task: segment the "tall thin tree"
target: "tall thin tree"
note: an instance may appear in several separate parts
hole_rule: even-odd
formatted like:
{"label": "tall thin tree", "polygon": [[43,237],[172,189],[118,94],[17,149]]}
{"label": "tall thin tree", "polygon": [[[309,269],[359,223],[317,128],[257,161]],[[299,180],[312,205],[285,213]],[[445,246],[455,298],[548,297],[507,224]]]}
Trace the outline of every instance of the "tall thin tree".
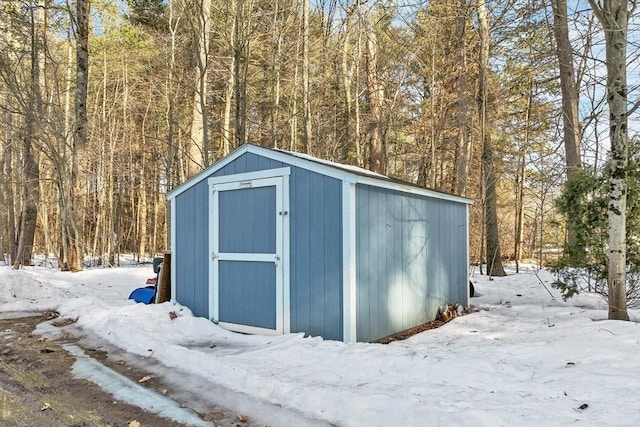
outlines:
{"label": "tall thin tree", "polygon": [[247,142],[247,101],[246,96],[248,83],[248,73],[250,50],[250,32],[252,25],[252,18],[253,0],[233,0],[236,7],[234,15],[235,22],[233,28],[233,51],[234,59],[233,63],[234,69],[234,82],[236,146],[240,146]]}
{"label": "tall thin tree", "polygon": [[483,181],[485,192],[485,202],[484,209],[486,233],[486,243],[487,273],[492,276],[506,276],[502,263],[498,229],[496,179],[494,161],[494,151],[491,134],[489,128],[490,121],[488,116],[489,76],[490,33],[486,0],[478,0],[477,4],[478,24],[478,29],[480,41],[479,72],[478,105],[480,132],[480,139],[482,143],[482,161]]}
{"label": "tall thin tree", "polygon": [[369,110],[369,136],[370,140],[369,147],[369,169],[378,173],[385,173],[386,169],[385,136],[383,126],[384,89],[379,72],[378,43],[373,12],[369,11],[367,15],[366,30],[366,91]]}
{"label": "tall thin tree", "polygon": [[461,0],[458,7],[456,19],[456,26],[458,65],[458,74],[457,78],[458,84],[458,140],[456,162],[456,194],[460,195],[464,195],[467,189],[467,183],[469,163],[470,140],[469,135],[470,120],[469,115],[469,100],[467,96],[467,79],[468,79],[466,30],[468,23],[468,19],[470,2],[467,0]]}
{"label": "tall thin tree", "polygon": [[13,268],[18,268],[22,265],[30,265],[31,261],[35,236],[39,198],[39,181],[40,175],[36,144],[38,137],[42,103],[40,81],[42,72],[40,58],[42,52],[44,39],[45,15],[43,6],[33,3],[29,9],[30,18],[31,54],[31,62],[30,85],[27,95],[25,122],[25,133],[23,137],[22,152],[23,165],[22,204],[18,232],[18,244],[16,256],[13,260]]}
{"label": "tall thin tree", "polygon": [[191,130],[191,140],[188,146],[187,176],[192,177],[204,168],[208,162],[208,131],[206,115],[207,109],[207,84],[209,49],[209,38],[211,11],[211,0],[202,0],[197,3],[196,12],[197,16],[197,45],[198,53],[196,57],[196,75],[194,97],[194,103]]}
{"label": "tall thin tree", "polygon": [[637,5],[637,0],[630,1],[624,0],[588,0],[605,32],[607,80],[607,97],[609,108],[610,131],[609,135],[611,147],[610,152],[609,199],[608,208],[608,284],[609,320],[628,320],[626,288],[626,234],[627,200],[628,132],[628,118],[629,112],[627,108],[628,95],[627,90],[626,62],[628,21],[630,14]]}
{"label": "tall thin tree", "polygon": [[[556,51],[559,69],[559,77],[562,94],[563,137],[565,150],[566,174],[569,180],[574,172],[581,167],[580,151],[581,137],[580,121],[578,113],[578,93],[573,61],[574,57],[569,37],[567,0],[551,0],[553,12],[553,31],[556,42]],[[567,218],[567,244],[569,255],[573,262],[579,262],[585,252],[576,247],[575,240],[575,225],[571,218]]]}
{"label": "tall thin tree", "polygon": [[66,198],[64,203],[63,238],[65,240],[67,249],[65,253],[66,262],[63,262],[62,268],[72,271],[82,271],[83,253],[83,238],[77,225],[77,220],[75,198],[79,172],[79,153],[87,146],[88,132],[87,97],[89,77],[89,24],[90,0],[77,0],[76,9],[76,85],[74,103],[75,101],[75,123],[73,135],[73,146],[71,151],[72,161],[72,168],[70,172],[70,184],[62,197]]}
{"label": "tall thin tree", "polygon": [[303,152],[308,153],[310,148],[311,128],[311,117],[310,94],[309,67],[309,40],[310,36],[309,31],[309,17],[310,11],[309,0],[303,0],[303,67],[302,65],[303,79],[303,125],[302,146]]}

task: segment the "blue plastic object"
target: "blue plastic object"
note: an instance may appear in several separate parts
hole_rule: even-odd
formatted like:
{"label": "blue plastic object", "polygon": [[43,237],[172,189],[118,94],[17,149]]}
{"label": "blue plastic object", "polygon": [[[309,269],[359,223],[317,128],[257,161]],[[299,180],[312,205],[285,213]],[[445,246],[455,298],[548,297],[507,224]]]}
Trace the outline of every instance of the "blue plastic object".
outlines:
{"label": "blue plastic object", "polygon": [[151,304],[154,299],[156,291],[155,287],[146,287],[142,288],[137,288],[129,295],[129,299],[133,299],[138,303]]}

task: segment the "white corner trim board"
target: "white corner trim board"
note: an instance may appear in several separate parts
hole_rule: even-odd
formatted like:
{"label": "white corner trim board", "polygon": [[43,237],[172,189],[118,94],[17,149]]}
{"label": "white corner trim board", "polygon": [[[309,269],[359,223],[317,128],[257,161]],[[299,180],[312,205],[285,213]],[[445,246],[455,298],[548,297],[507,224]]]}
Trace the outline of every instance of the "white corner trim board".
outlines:
{"label": "white corner trim board", "polygon": [[356,195],[355,184],[343,181],[342,186],[342,196],[343,210],[342,214],[343,232],[343,261],[343,341],[347,343],[355,343],[357,338],[356,293]]}

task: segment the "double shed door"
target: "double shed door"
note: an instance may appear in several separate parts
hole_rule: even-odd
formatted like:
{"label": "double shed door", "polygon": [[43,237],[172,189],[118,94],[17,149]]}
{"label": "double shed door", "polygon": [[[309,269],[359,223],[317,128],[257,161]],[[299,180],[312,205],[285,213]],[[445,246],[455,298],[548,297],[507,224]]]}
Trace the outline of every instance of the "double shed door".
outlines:
{"label": "double shed door", "polygon": [[285,209],[285,193],[288,189],[288,175],[262,178],[256,177],[260,173],[251,173],[210,179],[212,187],[210,240],[211,252],[210,312],[213,321],[228,329],[247,333],[278,334],[289,332],[285,320],[285,299],[289,300],[285,291],[285,227],[288,235],[288,213]]}

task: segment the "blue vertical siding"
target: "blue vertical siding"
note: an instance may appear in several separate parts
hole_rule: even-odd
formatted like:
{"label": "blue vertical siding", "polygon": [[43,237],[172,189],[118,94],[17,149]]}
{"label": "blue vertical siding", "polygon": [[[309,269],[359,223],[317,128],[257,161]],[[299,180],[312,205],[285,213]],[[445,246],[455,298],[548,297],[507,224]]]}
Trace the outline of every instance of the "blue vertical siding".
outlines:
{"label": "blue vertical siding", "polygon": [[187,191],[177,196],[173,202],[175,206],[175,237],[176,247],[172,249],[172,256],[175,261],[176,294],[175,299],[180,303],[190,308],[196,316],[208,317],[208,279],[209,257],[208,226],[208,183],[204,181],[197,184]]}
{"label": "blue vertical siding", "polygon": [[342,204],[341,181],[303,169],[293,167],[290,179],[290,239],[291,267],[290,271],[291,325],[291,332],[302,332],[327,339],[342,340],[342,225]]}
{"label": "blue vertical siding", "polygon": [[363,185],[356,185],[356,247],[357,341],[375,340],[434,319],[438,306],[446,303],[455,302],[466,304],[467,268],[466,237],[466,208],[464,204],[420,196]]}
{"label": "blue vertical siding", "polygon": [[285,165],[281,162],[277,161],[253,154],[254,153],[246,153],[224,167],[212,174],[212,176],[224,176],[243,173],[252,172],[263,170],[280,168]]}
{"label": "blue vertical siding", "polygon": [[[290,185],[290,304],[291,332],[301,332],[330,339],[342,340],[343,319],[342,306],[342,181],[303,169],[291,166]],[[177,301],[189,307],[199,316],[208,316],[208,206],[207,181],[203,181],[176,197],[176,247],[174,251],[176,259]],[[250,153],[246,153],[212,174],[217,177],[284,167],[290,165]],[[226,315],[230,315],[229,307],[225,307]],[[228,269],[229,274],[236,270]]]}

